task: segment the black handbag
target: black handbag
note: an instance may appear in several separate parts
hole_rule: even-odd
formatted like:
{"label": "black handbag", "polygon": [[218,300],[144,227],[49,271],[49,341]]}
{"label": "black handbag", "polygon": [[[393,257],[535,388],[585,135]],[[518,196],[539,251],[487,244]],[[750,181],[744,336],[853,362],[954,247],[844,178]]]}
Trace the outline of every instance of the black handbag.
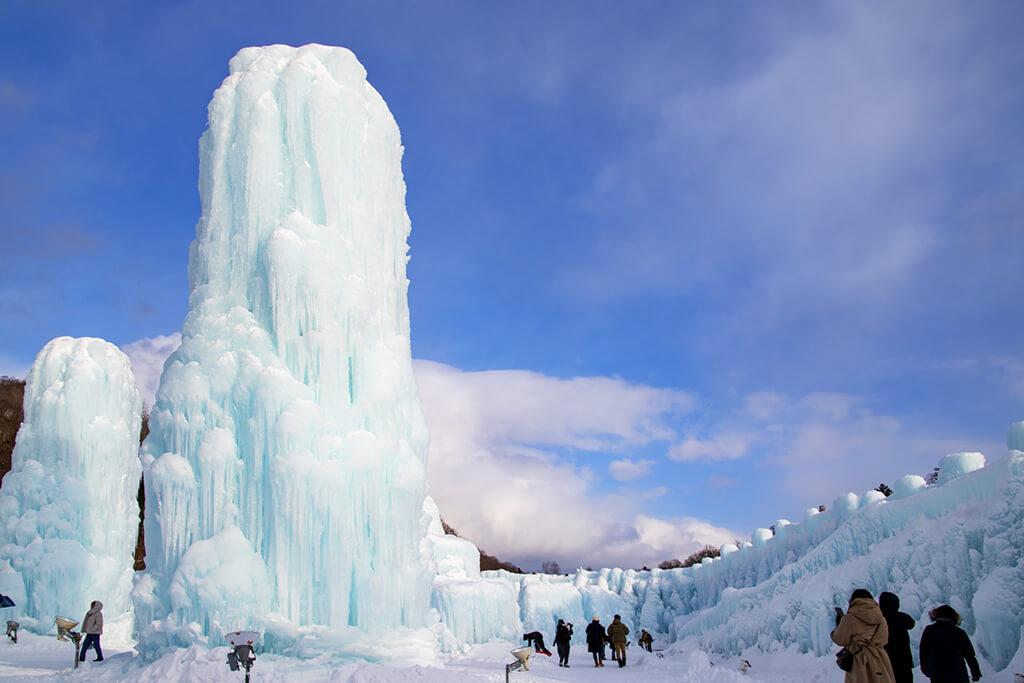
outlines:
{"label": "black handbag", "polygon": [[836,662],[838,667],[845,672],[850,672],[853,668],[854,654],[844,647],[836,653]]}
{"label": "black handbag", "polygon": [[[838,667],[842,670],[846,672],[852,671],[854,662],[854,654],[844,647],[836,653],[836,662]],[[878,625],[868,642],[873,639],[878,630]]]}

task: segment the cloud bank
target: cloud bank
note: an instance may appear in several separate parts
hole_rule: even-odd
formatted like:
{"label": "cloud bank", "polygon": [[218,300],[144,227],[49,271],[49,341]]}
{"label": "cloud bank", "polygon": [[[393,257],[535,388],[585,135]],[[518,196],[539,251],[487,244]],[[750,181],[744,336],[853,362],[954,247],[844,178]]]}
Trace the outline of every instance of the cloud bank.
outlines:
{"label": "cloud bank", "polygon": [[[975,449],[999,456],[1002,444],[946,440],[905,426],[901,420],[876,412],[871,397],[835,392],[813,392],[799,398],[768,390],[738,396],[731,407],[707,408],[694,393],[635,384],[616,377],[558,378],[527,370],[466,371],[434,361],[413,360],[419,391],[431,436],[428,463],[430,490],[447,522],[486,551],[531,571],[550,559],[565,568],[613,566],[637,568],[687,556],[707,544],[715,546],[748,537],[751,530],[785,516],[798,519],[804,508],[825,504],[853,489],[857,494],[908,473],[925,474],[946,453]],[[165,358],[180,344],[179,335],[173,334],[126,344],[141,391],[151,406]],[[748,509],[759,504],[766,517],[752,520]]]}

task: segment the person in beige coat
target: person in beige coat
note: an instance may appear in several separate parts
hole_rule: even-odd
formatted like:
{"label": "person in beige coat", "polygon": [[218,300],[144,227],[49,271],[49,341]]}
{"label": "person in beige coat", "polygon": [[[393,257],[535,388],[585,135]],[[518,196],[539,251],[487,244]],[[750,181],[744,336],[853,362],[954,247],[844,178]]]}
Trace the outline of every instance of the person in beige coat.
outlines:
{"label": "person in beige coat", "polygon": [[[840,619],[838,624],[831,634],[832,641],[845,648],[853,654],[853,669],[845,674],[845,683],[896,683],[889,658],[884,648],[888,640],[889,633],[886,621],[878,605],[870,593],[864,589],[856,589],[851,595],[848,610]],[[837,607],[837,619],[841,612]]]}
{"label": "person in beige coat", "polygon": [[103,656],[100,644],[100,637],[103,631],[103,627],[102,602],[97,600],[92,602],[89,610],[84,617],[82,621],[82,632],[85,633],[85,638],[82,644],[80,652],[80,661],[85,661],[87,648],[94,647],[97,656],[94,661],[98,662],[103,661]]}

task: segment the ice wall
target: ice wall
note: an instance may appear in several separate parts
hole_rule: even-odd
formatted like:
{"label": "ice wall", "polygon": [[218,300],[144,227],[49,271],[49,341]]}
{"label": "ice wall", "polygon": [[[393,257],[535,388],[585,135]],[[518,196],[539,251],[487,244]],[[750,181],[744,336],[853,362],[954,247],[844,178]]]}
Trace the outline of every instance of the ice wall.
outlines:
{"label": "ice wall", "polygon": [[200,189],[202,213],[190,251],[190,301],[180,348],[166,361],[145,447],[147,571],[133,592],[145,652],[204,640],[219,646],[222,632],[240,629],[265,630],[265,646],[285,653],[312,634],[328,629],[349,644],[389,629],[419,629],[429,622],[430,575],[421,558],[427,434],[412,373],[406,270],[409,219],[405,210],[399,129],[381,97],[366,81],[366,72],[349,50],[318,45],[276,46],[240,50],[210,105],[208,129],[200,141]]}
{"label": "ice wall", "polygon": [[112,344],[99,339],[62,337],[50,341],[37,356],[27,378],[24,400],[24,417],[12,456],[12,470],[4,476],[0,497],[0,592],[13,596],[17,606],[4,615],[39,633],[52,631],[56,614],[80,621],[93,599],[103,601],[107,634],[127,638],[131,633],[132,615],[129,597],[133,574],[133,558],[138,530],[139,442],[142,405],[128,358]]}
{"label": "ice wall", "polygon": [[[853,588],[895,592],[902,599],[902,609],[918,621],[911,637],[915,654],[930,608],[947,602],[959,611],[980,655],[998,672],[1024,659],[1021,643],[1024,624],[1024,452],[1012,448],[1020,444],[1021,422],[1010,429],[1008,455],[987,467],[979,453],[957,453],[942,458],[938,483],[929,487],[921,476],[908,475],[893,484],[894,494],[887,499],[877,491],[841,496],[824,512],[809,508],[800,524],[778,520],[774,534],[768,529],[756,529],[749,544],[723,546],[721,557],[685,569],[642,571],[615,569],[580,571],[570,576],[512,575],[505,572],[483,572],[483,582],[502,581],[517,594],[518,618],[508,620],[505,627],[552,634],[558,617],[584,625],[596,613],[606,625],[616,612],[635,633],[645,627],[661,646],[688,638],[707,652],[736,656],[751,647],[768,653],[792,647],[824,657],[835,649],[828,636],[834,625],[833,606],[845,607]],[[497,591],[486,584],[476,594],[464,587],[461,602],[441,613],[446,629],[464,639],[472,631],[463,623],[474,615],[468,606]],[[583,642],[579,629],[574,639]]]}

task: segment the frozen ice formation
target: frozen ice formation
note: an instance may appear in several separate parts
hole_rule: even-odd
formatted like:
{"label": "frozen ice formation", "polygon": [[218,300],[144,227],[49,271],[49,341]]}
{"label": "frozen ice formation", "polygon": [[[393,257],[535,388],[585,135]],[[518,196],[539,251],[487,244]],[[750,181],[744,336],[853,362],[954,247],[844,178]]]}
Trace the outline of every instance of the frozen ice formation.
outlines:
{"label": "frozen ice formation", "polygon": [[[986,467],[981,453],[950,454],[941,460],[938,484],[927,487],[923,478],[912,474],[897,481],[889,498],[876,491],[842,496],[823,512],[811,507],[800,523],[777,522],[774,535],[770,529],[756,529],[749,544],[723,546],[721,556],[684,569],[641,571],[617,569],[580,570],[568,576],[516,575],[501,571],[483,572],[479,582],[442,580],[435,583],[435,601],[450,640],[443,643],[448,650],[498,637],[516,640],[506,634],[538,630],[550,638],[560,617],[580,626],[598,614],[605,624],[617,613],[634,633],[645,627],[663,644],[688,639],[706,651],[733,657],[752,647],[771,654],[791,647],[824,657],[835,649],[828,635],[834,626],[833,606],[846,607],[851,590],[862,586],[876,595],[885,589],[901,596],[902,609],[918,621],[910,636],[915,654],[930,608],[947,602],[960,612],[980,654],[997,670],[1024,663],[1021,641],[1024,624],[1024,452],[1015,449],[1015,432],[1011,428],[1009,454]],[[480,615],[506,619],[499,629],[492,623],[480,624]],[[578,628],[574,640],[582,642],[582,631]]]}
{"label": "frozen ice formation", "polygon": [[12,596],[17,606],[7,616],[40,633],[52,631],[56,615],[79,620],[94,599],[105,603],[106,633],[128,638],[133,621],[129,596],[133,578],[133,556],[138,532],[139,442],[142,404],[127,355],[101,339],[60,337],[49,342],[36,357],[26,381],[23,420],[12,456],[12,470],[5,475],[0,493],[0,592]]}
{"label": "frozen ice formation", "polygon": [[[452,652],[495,639],[518,643],[523,632],[539,630],[550,640],[559,617],[577,624],[576,641],[595,613],[606,623],[618,613],[634,633],[645,627],[661,643],[683,641],[717,654],[793,649],[827,657],[834,612],[856,587],[896,592],[918,624],[910,636],[916,648],[930,607],[946,602],[958,610],[982,657],[997,672],[1024,664],[1024,422],[1009,427],[1007,456],[987,465],[980,453],[955,453],[942,458],[934,485],[913,474],[894,481],[889,498],[877,491],[841,496],[826,510],[809,509],[800,521],[780,520],[694,567],[672,570],[605,569],[555,576],[479,572],[479,551],[469,542],[444,534],[436,506],[426,494],[424,459],[428,439],[412,372],[405,264],[409,231],[398,127],[353,55],[347,49],[313,46],[248,48],[239,52],[209,108],[209,126],[200,143],[201,214],[190,256],[190,301],[180,347],[165,364],[142,455],[147,499],[147,571],[137,574],[131,594],[140,651],[152,657],[178,646],[223,646],[223,632],[260,630],[265,650],[307,658],[343,656],[389,663],[432,663],[438,648]],[[28,379],[25,420],[0,498],[0,590],[24,605],[21,621],[39,629],[58,612],[76,617],[93,598],[105,602],[109,621],[129,626],[128,590],[134,533],[139,401],[126,357],[103,341],[58,339],[42,351]]]}
{"label": "frozen ice formation", "polygon": [[221,633],[239,629],[263,630],[267,648],[286,653],[321,632],[356,649],[373,634],[396,629],[426,629],[430,621],[430,569],[423,561],[426,429],[412,372],[406,270],[408,233],[399,130],[383,99],[366,81],[366,72],[349,50],[318,45],[273,46],[240,50],[210,105],[208,127],[200,142],[201,215],[190,251],[190,300],[180,348],[165,363],[143,454],[147,502],[146,537],[148,568],[133,591],[140,640],[146,653],[201,641],[219,646]]}

